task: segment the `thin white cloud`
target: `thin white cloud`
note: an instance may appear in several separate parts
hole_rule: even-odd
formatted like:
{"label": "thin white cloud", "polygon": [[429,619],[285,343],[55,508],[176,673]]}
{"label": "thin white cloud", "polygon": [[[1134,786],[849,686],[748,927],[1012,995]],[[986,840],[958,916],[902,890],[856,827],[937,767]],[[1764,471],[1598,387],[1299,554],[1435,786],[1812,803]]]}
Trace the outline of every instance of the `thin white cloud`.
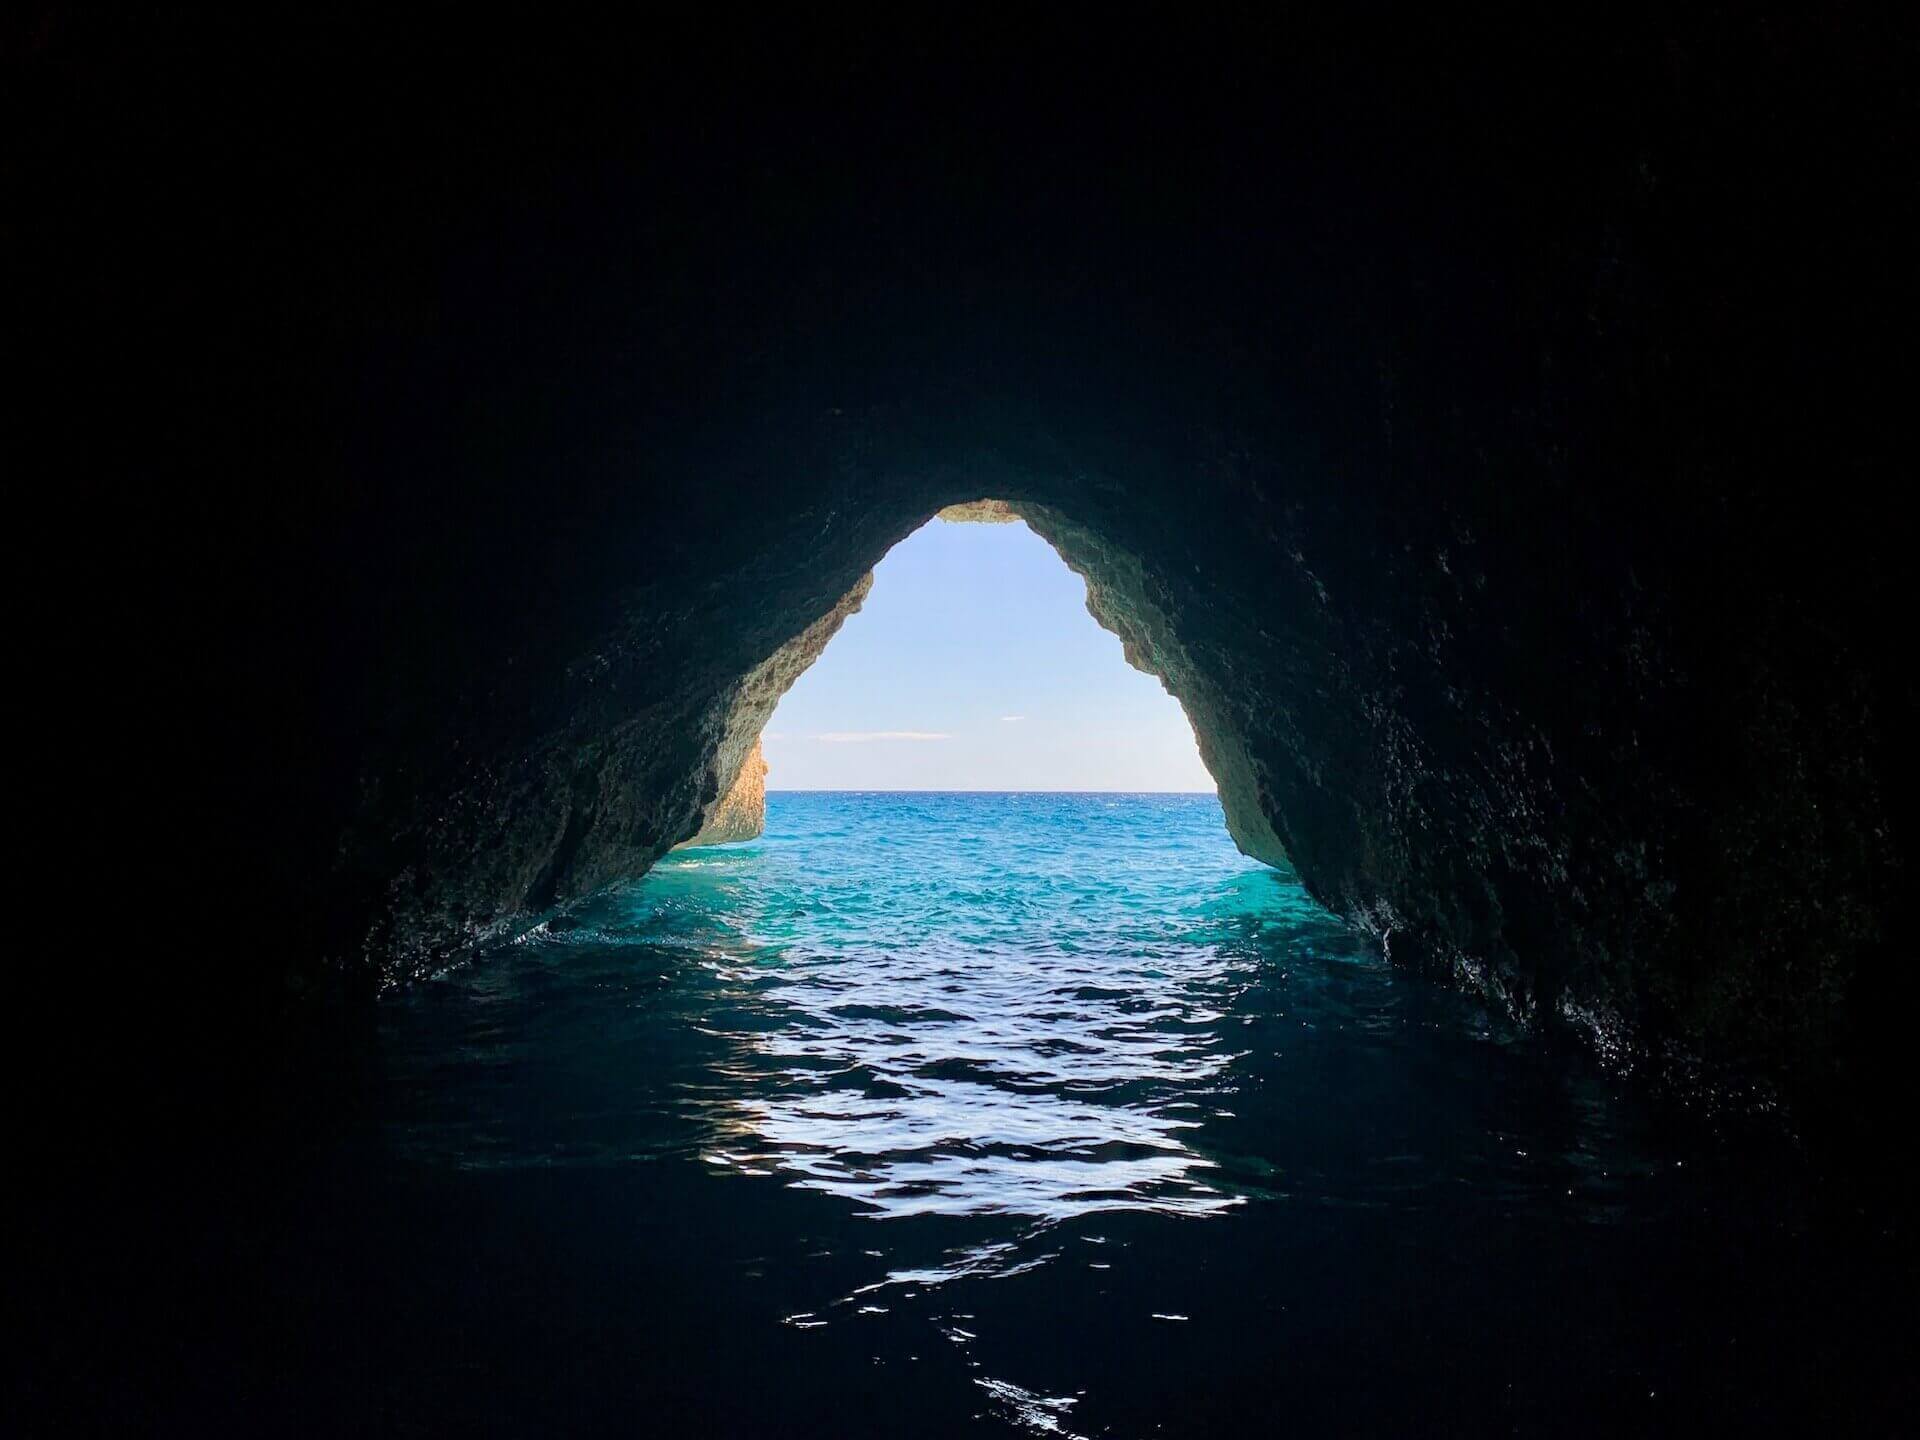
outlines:
{"label": "thin white cloud", "polygon": [[913,742],[942,741],[953,737],[947,732],[895,731],[877,731],[873,732],[830,732],[819,734],[813,737],[817,741],[832,743],[859,743],[893,741],[909,741]]}
{"label": "thin white cloud", "polygon": [[1000,716],[1002,723],[1012,723],[1024,721],[1027,717],[1022,714]]}

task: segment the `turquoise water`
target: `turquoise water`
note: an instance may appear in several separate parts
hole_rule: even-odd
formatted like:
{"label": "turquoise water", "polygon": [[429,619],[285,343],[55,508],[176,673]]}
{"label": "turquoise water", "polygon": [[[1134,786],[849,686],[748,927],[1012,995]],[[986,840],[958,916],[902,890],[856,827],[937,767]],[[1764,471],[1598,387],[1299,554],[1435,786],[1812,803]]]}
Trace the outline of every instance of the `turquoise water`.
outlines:
{"label": "turquoise water", "polygon": [[1235,853],[1212,796],[774,794],[761,842],[672,855],[643,881],[594,901],[498,955],[386,1000],[334,1123],[317,1141],[266,1151],[238,1183],[191,1205],[207,1237],[156,1259],[167,1303],[151,1409],[238,1433],[1047,1436],[1712,1433],[1876,1423],[1905,1372],[1904,1327],[1871,1318],[1904,1294],[1868,1251],[1832,1238],[1790,1168],[1751,1166],[1696,1130],[1660,1127],[1590,1063],[1512,1037],[1467,999],[1405,974],[1309,900],[1297,882]]}
{"label": "turquoise water", "polygon": [[[512,1004],[526,982],[593,955],[616,971],[566,999],[590,1011],[602,986],[626,990],[639,953],[671,961],[669,1019],[723,1046],[723,1060],[697,1047],[675,1085],[704,1098],[685,1113],[704,1130],[699,1156],[717,1175],[769,1176],[846,1201],[854,1213],[877,1218],[1004,1216],[1044,1225],[1109,1212],[1215,1216],[1274,1185],[1270,1164],[1195,1144],[1232,1117],[1233,1063],[1257,1017],[1231,1013],[1279,938],[1324,963],[1341,990],[1389,980],[1375,951],[1309,901],[1298,885],[1234,851],[1211,795],[791,793],[771,797],[766,837],[750,844],[674,853],[641,884],[543,929],[508,963],[451,982],[461,993]],[[453,1145],[506,1164],[618,1159],[657,1105],[657,1073],[606,1074],[601,1101],[568,1125],[569,1106],[555,1111],[548,1152],[528,1150],[523,1130],[481,1110],[460,1134],[430,1126],[404,1139],[438,1153]],[[543,1027],[588,1020],[564,1011],[541,1017]],[[502,1102],[522,1105],[517,1082]],[[667,1038],[658,1053],[690,1049]]]}

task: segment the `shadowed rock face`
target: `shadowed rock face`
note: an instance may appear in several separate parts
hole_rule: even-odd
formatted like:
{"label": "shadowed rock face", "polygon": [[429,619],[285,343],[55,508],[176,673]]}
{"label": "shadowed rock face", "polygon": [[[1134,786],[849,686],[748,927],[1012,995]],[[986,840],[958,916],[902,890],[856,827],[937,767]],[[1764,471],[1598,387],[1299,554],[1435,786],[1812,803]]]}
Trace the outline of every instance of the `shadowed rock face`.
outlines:
{"label": "shadowed rock face", "polygon": [[[1605,531],[1590,502],[1555,523],[1536,510],[1522,536],[1504,537],[1503,497],[1424,486],[1427,500],[1378,508],[1248,458],[1265,447],[1205,437],[1171,454],[1002,428],[1003,449],[922,450],[918,426],[887,415],[795,421],[808,440],[785,494],[801,504],[768,514],[761,544],[736,550],[738,571],[707,582],[693,604],[666,579],[624,592],[614,625],[574,644],[574,700],[528,752],[504,751],[506,774],[539,765],[546,786],[490,787],[468,826],[434,825],[363,952],[379,974],[401,979],[464,954],[470,941],[631,874],[694,831],[784,690],[863,596],[872,563],[955,496],[991,485],[1088,579],[1090,609],[1188,708],[1242,849],[1273,864],[1291,863],[1323,901],[1389,941],[1397,957],[1437,966],[1530,1021],[1572,1022],[1621,1059],[1650,1043],[1696,1055],[1741,1045],[1789,1043],[1838,1002],[1884,936],[1883,889],[1894,858],[1872,773],[1883,701],[1836,704],[1825,690],[1843,656],[1789,651],[1745,616],[1734,653],[1701,652],[1673,608],[1689,583],[1656,585],[1644,550],[1594,556],[1596,534],[1630,547],[1633,527]],[[409,809],[361,814],[350,833],[416,834]],[[1775,855],[1800,848],[1803,825],[1820,840],[1783,871]],[[1753,693],[1760,709],[1728,711],[1729,696]],[[1774,581],[1749,572],[1750,598]],[[1745,607],[1712,608],[1717,626]]]}
{"label": "shadowed rock face", "polygon": [[197,995],[256,994],[218,1013],[249,1031],[319,972],[404,981],[648,865],[711,819],[780,693],[835,629],[885,550],[945,506],[1004,498],[1088,578],[1090,608],[1188,707],[1242,848],[1297,871],[1327,905],[1536,1022],[1573,1024],[1622,1058],[1644,1053],[1843,1095],[1908,990],[1891,942],[1913,815],[1911,644],[1886,623],[1909,599],[1901,540],[1878,499],[1908,453],[1898,355],[1911,238],[1885,204],[1907,184],[1901,45],[1861,22],[1661,19],[1481,35],[1456,24],[1270,20],[1212,37],[952,34],[931,48],[819,30],[620,48],[438,68],[443,35],[301,34],[264,67],[252,42],[142,66],[147,38],[49,58],[16,90],[113,157],[108,165],[25,164],[16,273],[55,277],[33,299],[45,370],[116,418],[76,443],[128,442],[139,492],[86,559],[144,587],[101,653],[154,718],[140,814],[168,817],[176,844],[276,937],[196,973]]}
{"label": "shadowed rock face", "polygon": [[1202,759],[1216,783],[1229,832],[1242,852],[1276,867],[1289,864],[1286,849],[1275,828],[1271,783],[1247,743],[1254,726],[1243,705],[1237,708],[1218,675],[1189,644],[1195,630],[1179,624],[1166,588],[1155,583],[1139,557],[1055,510],[1035,505],[1026,507],[1023,516],[1087,582],[1087,607],[1096,620],[1121,639],[1127,663],[1159,678],[1182,705],[1194,729]]}

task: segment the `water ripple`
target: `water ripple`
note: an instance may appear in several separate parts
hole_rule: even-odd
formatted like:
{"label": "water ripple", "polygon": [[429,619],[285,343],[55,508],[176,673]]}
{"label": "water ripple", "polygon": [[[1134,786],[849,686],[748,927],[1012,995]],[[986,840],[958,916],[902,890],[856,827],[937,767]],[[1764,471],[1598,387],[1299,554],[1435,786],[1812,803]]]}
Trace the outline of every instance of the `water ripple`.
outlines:
{"label": "water ripple", "polygon": [[[832,1433],[847,1433],[840,1397],[878,1386],[930,1433],[1150,1433],[1271,1433],[1274,1365],[1292,1349],[1354,1405],[1377,1404],[1380,1355],[1441,1386],[1475,1364],[1501,1365],[1480,1428],[1514,1428],[1513,1403],[1560,1430],[1567,1386],[1602,1433],[1644,1430],[1623,1397],[1670,1392],[1694,1361],[1667,1337],[1677,1297],[1685,1334],[1743,1327],[1724,1355],[1743,1379],[1708,1388],[1716,1398],[1767,1384],[1800,1331],[1745,1327],[1746,1301],[1708,1304],[1762,1250],[1791,1243],[1766,1189],[1705,1209],[1693,1167],[1645,1148],[1603,1080],[1501,1037],[1482,1009],[1402,973],[1309,900],[1296,880],[1237,855],[1212,797],[774,796],[765,841],[671,856],[650,877],[545,925],[507,953],[394,997],[383,1007],[379,1133],[397,1177],[382,1205],[433,1195],[396,1255],[441,1254],[418,1293],[472,1283],[518,1350],[536,1342],[555,1266],[589,1299],[567,1344],[596,1344],[607,1308],[629,1307],[608,1374],[657,1354],[649,1380],[755,1416],[736,1433],[773,1433],[797,1404]],[[1409,1434],[1430,1418],[1415,1405],[1363,1430]],[[1623,1276],[1690,1276],[1628,1293]],[[1324,1434],[1340,1400],[1297,1427]],[[495,1292],[475,1246],[513,1283]],[[1799,1316],[1760,1293],[1755,1314]],[[1615,1394],[1609,1375],[1646,1377]]]}
{"label": "water ripple", "polygon": [[[1209,839],[1203,876],[1186,831],[1219,823],[1210,806],[1168,796],[1147,800],[1153,828],[1101,835],[1102,867],[1090,875],[1072,864],[1073,841],[1115,813],[1090,797],[1009,797],[1011,808],[929,795],[885,854],[852,832],[810,833],[721,855],[673,857],[634,898],[651,926],[702,922],[726,984],[757,991],[766,1008],[712,1031],[736,1044],[735,1073],[755,1083],[732,1103],[749,1144],[708,1151],[711,1164],[761,1174],[777,1167],[799,1186],[841,1196],[877,1216],[998,1214],[1050,1221],[1123,1208],[1208,1216],[1241,1201],[1212,1182],[1216,1165],[1186,1142],[1199,1108],[1235,1055],[1222,1028],[1233,993],[1253,979],[1258,957],[1234,950],[1249,925],[1302,911],[1294,888]],[[1006,845],[990,855],[944,843],[940,812],[950,808],[973,828],[1004,828]],[[737,934],[776,941],[779,949],[729,957],[726,939]],[[1059,848],[1032,845],[1036,832],[1064,842]]]}
{"label": "water ripple", "polygon": [[[674,1084],[672,1113],[621,1101],[631,1086],[611,1073],[594,1114],[574,1113],[574,1140],[519,1148],[483,1104],[441,1127],[416,1121],[405,1139],[417,1151],[458,1149],[462,1165],[559,1164],[605,1157],[615,1135],[646,1112],[653,1129],[695,1129],[684,1141],[719,1170],[786,1175],[794,1185],[838,1196],[877,1217],[997,1214],[1050,1222],[1122,1208],[1204,1217],[1241,1203],[1247,1183],[1222,1183],[1219,1162],[1192,1147],[1191,1135],[1233,1090],[1222,1079],[1239,1054],[1232,1007],[1270,961],[1269,931],[1313,939],[1363,965],[1378,962],[1292,883],[1228,848],[1212,797],[1006,796],[984,805],[974,796],[777,797],[774,837],[752,845],[672,855],[642,884],[540,928],[518,946],[517,963],[488,966],[442,982],[462,992],[464,1032],[436,1055],[434,1085],[485,1099],[487,1068],[498,1067],[523,1088],[540,1035],[637,1007],[675,1012],[687,1031],[724,1047]],[[650,954],[693,959],[696,970],[663,973]],[[622,1138],[620,1154],[660,1153]]]}

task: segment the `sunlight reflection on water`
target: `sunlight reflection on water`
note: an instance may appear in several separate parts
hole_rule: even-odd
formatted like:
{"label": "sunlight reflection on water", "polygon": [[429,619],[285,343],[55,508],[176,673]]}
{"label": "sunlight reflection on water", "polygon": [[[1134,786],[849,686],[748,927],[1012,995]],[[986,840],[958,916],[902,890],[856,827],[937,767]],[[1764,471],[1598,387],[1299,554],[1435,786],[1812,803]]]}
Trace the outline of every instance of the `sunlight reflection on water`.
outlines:
{"label": "sunlight reflection on water", "polygon": [[[1267,921],[1303,918],[1296,888],[1219,844],[1217,810],[1184,797],[1148,797],[1129,806],[1123,828],[1111,797],[1018,796],[995,813],[961,797],[922,796],[914,806],[935,823],[895,830],[884,853],[842,829],[809,837],[827,856],[795,839],[668,863],[640,896],[654,917],[723,916],[718,929],[749,944],[746,958],[717,966],[723,981],[759,997],[749,1023],[727,1034],[739,1048],[732,1072],[743,1081],[727,1143],[707,1152],[710,1163],[761,1175],[776,1167],[800,1186],[847,1198],[877,1217],[995,1214],[1054,1221],[1121,1208],[1209,1216],[1241,1202],[1211,1182],[1215,1165],[1185,1140],[1226,1092],[1221,1080],[1232,1060],[1224,1008],[1259,963],[1244,941]],[[949,845],[950,828],[997,846],[985,856]],[[1076,850],[1098,828],[1101,866],[1078,867]],[[956,826],[937,823],[948,806]]]}
{"label": "sunlight reflection on water", "polygon": [[[394,1179],[360,1204],[435,1197],[404,1249],[436,1254],[442,1205],[470,1212],[455,1245],[423,1267],[422,1294],[464,1284],[518,1352],[548,1332],[520,1297],[577,1296],[555,1374],[614,1314],[624,1346],[605,1373],[624,1385],[639,1354],[652,1392],[687,1393],[778,1432],[792,1406],[849,1434],[839,1397],[878,1385],[926,1433],[976,1433],[979,1420],[1034,1435],[1139,1433],[1145,1415],[1172,1433],[1269,1433],[1276,1335],[1341,1379],[1326,1395],[1382,1405],[1380,1434],[1417,1431],[1421,1416],[1382,1400],[1372,1372],[1380,1346],[1449,1384],[1465,1365],[1491,1364],[1484,1418],[1506,1417],[1519,1386],[1533,1415],[1554,1414],[1570,1385],[1602,1433],[1625,1416],[1590,1354],[1634,1336],[1630,1365],[1666,1394],[1681,1374],[1657,1337],[1677,1294],[1699,1314],[1722,1268],[1788,1233],[1754,1193],[1702,1220],[1692,1167],[1645,1150],[1600,1078],[1505,1040],[1482,1007],[1406,974],[1308,899],[1297,881],[1235,854],[1212,797],[775,795],[764,841],[672,856],[644,880],[556,919],[507,952],[396,996],[384,1007],[377,1127]],[[1569,1324],[1653,1248],[1634,1274],[1700,1276],[1633,1296],[1636,1324]],[[782,1378],[763,1402],[736,1385],[739,1362]],[[1187,1374],[1224,1377],[1197,1411]],[[1406,1315],[1419,1315],[1420,1345],[1394,1351]]]}

